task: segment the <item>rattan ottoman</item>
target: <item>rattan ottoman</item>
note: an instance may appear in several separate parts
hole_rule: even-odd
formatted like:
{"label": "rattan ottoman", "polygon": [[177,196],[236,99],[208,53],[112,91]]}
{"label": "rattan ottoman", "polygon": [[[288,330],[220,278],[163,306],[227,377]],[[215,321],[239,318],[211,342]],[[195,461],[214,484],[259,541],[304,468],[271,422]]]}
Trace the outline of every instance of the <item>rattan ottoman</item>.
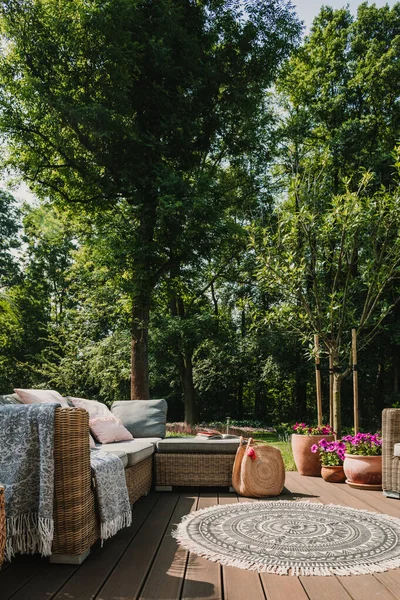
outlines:
{"label": "rattan ottoman", "polygon": [[173,486],[211,486],[232,487],[232,470],[240,439],[217,439],[213,440],[193,438],[167,438],[157,443],[157,450],[154,456],[154,483],[156,491],[170,491]]}

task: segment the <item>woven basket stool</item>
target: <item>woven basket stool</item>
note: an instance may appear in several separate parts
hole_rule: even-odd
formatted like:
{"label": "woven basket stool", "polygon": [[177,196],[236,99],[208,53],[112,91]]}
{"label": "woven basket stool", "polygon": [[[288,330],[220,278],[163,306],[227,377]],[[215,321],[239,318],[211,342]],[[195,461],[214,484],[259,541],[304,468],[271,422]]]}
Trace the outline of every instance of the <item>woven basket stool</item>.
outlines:
{"label": "woven basket stool", "polygon": [[4,487],[0,486],[0,568],[2,564],[4,559],[5,544],[6,538],[6,531],[5,510]]}

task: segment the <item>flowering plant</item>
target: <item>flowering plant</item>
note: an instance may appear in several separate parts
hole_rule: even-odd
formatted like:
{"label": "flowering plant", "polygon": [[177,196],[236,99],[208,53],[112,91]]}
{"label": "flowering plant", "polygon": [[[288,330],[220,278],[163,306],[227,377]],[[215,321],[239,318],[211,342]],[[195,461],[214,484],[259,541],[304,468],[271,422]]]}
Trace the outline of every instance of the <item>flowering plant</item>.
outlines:
{"label": "flowering plant", "polygon": [[346,445],[346,451],[348,454],[368,456],[376,456],[382,454],[382,439],[380,434],[362,433],[358,433],[354,436],[349,435],[342,438]]}
{"label": "flowering plant", "polygon": [[321,461],[322,466],[340,466],[343,464],[345,451],[346,451],[346,444],[342,441],[337,441],[329,442],[324,438],[317,443],[319,444],[314,444],[311,448],[311,452],[315,453],[319,452],[319,456]]}
{"label": "flowering plant", "polygon": [[317,426],[310,426],[305,423],[295,423],[293,426],[294,433],[302,435],[330,435],[334,434],[333,428],[329,425]]}

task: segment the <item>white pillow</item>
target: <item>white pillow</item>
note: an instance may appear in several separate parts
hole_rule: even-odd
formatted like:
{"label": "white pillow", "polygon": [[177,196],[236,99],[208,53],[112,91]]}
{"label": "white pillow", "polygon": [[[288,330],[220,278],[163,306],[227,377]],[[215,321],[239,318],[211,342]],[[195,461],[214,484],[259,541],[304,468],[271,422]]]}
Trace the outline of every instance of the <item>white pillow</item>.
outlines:
{"label": "white pillow", "polygon": [[91,434],[102,444],[119,441],[132,440],[133,438],[132,434],[125,428],[120,419],[113,415],[106,405],[97,401],[79,398],[68,397],[69,401],[76,407],[85,409],[89,414],[89,423]]}
{"label": "white pillow", "polygon": [[20,397],[22,404],[47,403],[59,403],[62,407],[69,408],[67,401],[55,390],[48,390],[26,389],[14,389],[14,392]]}
{"label": "white pillow", "polygon": [[120,420],[111,415],[111,417],[97,417],[93,419],[90,419],[89,423],[91,432],[100,443],[104,444],[121,441],[133,440],[132,434],[125,428]]}
{"label": "white pillow", "polygon": [[106,405],[97,401],[80,398],[72,397],[68,396],[68,400],[76,407],[82,408],[86,410],[89,414],[89,419],[93,419],[99,417],[108,417],[113,416],[111,412]]}

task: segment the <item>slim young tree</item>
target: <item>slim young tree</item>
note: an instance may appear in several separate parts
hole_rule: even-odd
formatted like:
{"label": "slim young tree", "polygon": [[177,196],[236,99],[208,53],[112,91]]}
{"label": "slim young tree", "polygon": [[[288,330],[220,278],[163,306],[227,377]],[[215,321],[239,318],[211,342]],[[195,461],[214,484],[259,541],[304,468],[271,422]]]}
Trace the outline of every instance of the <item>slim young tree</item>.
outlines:
{"label": "slim young tree", "polygon": [[279,299],[270,312],[309,345],[311,353],[313,335],[318,334],[321,345],[329,356],[334,369],[333,390],[333,426],[339,436],[341,429],[341,383],[351,372],[351,328],[357,328],[359,350],[365,348],[384,325],[384,319],[400,300],[400,187],[398,183],[390,191],[383,188],[372,194],[368,188],[372,178],[371,173],[365,173],[356,191],[351,191],[349,181],[345,193],[325,201],[325,209],[321,211],[318,199],[319,182],[309,183],[306,176],[302,181],[297,178],[293,185],[291,198],[276,210],[276,221],[263,234],[258,242],[254,239],[259,261],[258,275],[262,286],[279,291]]}

